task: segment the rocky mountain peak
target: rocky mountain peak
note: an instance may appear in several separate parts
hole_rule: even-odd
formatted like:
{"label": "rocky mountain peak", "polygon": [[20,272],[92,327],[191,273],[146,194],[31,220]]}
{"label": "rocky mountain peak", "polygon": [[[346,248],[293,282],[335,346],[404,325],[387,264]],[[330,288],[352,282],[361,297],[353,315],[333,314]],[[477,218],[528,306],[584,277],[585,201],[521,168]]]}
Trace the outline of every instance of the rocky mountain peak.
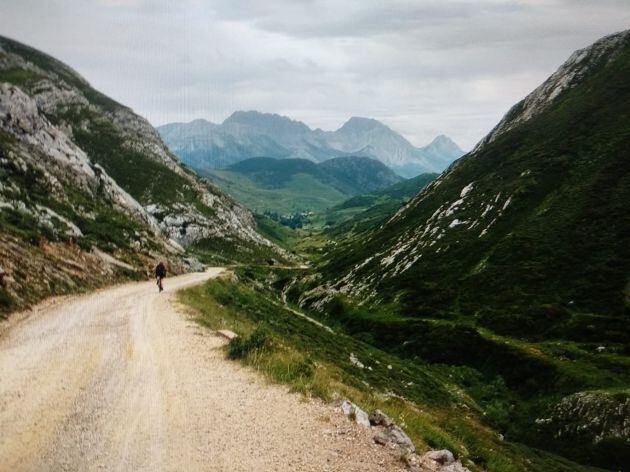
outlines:
{"label": "rocky mountain peak", "polygon": [[456,156],[459,157],[464,153],[461,149],[452,139],[445,135],[439,135],[428,145],[423,149],[433,149],[434,151]]}
{"label": "rocky mountain peak", "polygon": [[161,135],[174,153],[194,169],[221,168],[252,157],[298,158],[319,162],[338,157],[351,155],[371,157],[380,161],[405,177],[413,177],[425,172],[440,172],[464,153],[448,138],[440,137],[433,143],[423,148],[416,148],[405,138],[378,120],[355,116],[351,118],[335,131],[312,130],[303,123],[281,115],[251,111],[236,111],[220,125],[196,121],[189,123],[172,123],[158,127]]}
{"label": "rocky mountain peak", "polygon": [[564,92],[577,86],[594,70],[601,68],[614,59],[630,44],[630,29],[622,32],[607,36],[597,41],[588,47],[575,51],[563,65],[542,84],[532,92],[523,100],[510,109],[498,125],[476,146],[475,151],[517,125],[526,121],[543,111]]}
{"label": "rocky mountain peak", "polygon": [[355,116],[346,121],[342,126],[337,132],[354,132],[354,133],[371,131],[375,129],[388,129],[384,124],[377,120],[369,118]]}
{"label": "rocky mountain peak", "polygon": [[265,134],[271,134],[278,133],[287,134],[291,133],[298,134],[303,134],[311,132],[310,128],[303,123],[278,114],[270,113],[263,113],[253,110],[248,111],[237,111],[233,113],[223,122],[223,125],[242,125],[251,127]]}

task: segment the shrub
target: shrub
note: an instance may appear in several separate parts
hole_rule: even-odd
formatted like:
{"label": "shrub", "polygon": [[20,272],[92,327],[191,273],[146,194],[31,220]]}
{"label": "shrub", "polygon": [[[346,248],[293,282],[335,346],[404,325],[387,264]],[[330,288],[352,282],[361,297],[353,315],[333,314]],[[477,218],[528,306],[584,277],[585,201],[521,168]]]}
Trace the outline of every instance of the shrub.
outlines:
{"label": "shrub", "polygon": [[13,305],[14,301],[13,297],[4,289],[0,287],[0,309],[7,308],[11,307]]}
{"label": "shrub", "polygon": [[267,329],[259,327],[248,337],[237,337],[231,340],[228,346],[228,357],[231,359],[240,359],[244,358],[252,352],[254,351],[261,350],[268,346],[270,342],[270,338]]}

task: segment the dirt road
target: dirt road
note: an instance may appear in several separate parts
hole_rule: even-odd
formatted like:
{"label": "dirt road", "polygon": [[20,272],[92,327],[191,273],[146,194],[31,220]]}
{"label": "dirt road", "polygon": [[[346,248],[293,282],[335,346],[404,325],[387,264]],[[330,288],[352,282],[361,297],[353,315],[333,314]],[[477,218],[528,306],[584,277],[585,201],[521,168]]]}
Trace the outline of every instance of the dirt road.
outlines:
{"label": "dirt road", "polygon": [[44,303],[0,336],[0,471],[62,470],[171,471],[223,470],[228,471],[305,470],[397,470],[401,466],[392,452],[373,444],[370,432],[350,422],[330,406],[289,393],[284,387],[267,384],[254,373],[225,358],[221,347],[226,341],[179,314],[172,304],[174,291],[220,274],[221,269],[212,269],[204,274],[190,274],[166,280],[166,291],[159,295],[153,282],[132,283],[80,296]]}

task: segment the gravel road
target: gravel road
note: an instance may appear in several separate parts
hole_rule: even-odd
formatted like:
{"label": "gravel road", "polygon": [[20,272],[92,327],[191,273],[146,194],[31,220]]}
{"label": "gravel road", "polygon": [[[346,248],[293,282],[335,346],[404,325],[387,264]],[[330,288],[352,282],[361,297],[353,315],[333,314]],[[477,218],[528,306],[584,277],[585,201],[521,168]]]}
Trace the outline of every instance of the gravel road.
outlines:
{"label": "gravel road", "polygon": [[119,471],[261,471],[342,470],[346,471],[397,470],[402,467],[394,452],[373,443],[371,432],[350,422],[331,406],[288,392],[285,387],[269,384],[252,371],[226,359],[221,348],[227,341],[188,319],[173,303],[173,292],[216,276],[223,270],[218,268],[206,272],[165,279],[165,292],[158,294],[154,282],[131,283],[79,296],[48,300],[27,314],[16,314],[0,336],[0,471],[114,470]]}

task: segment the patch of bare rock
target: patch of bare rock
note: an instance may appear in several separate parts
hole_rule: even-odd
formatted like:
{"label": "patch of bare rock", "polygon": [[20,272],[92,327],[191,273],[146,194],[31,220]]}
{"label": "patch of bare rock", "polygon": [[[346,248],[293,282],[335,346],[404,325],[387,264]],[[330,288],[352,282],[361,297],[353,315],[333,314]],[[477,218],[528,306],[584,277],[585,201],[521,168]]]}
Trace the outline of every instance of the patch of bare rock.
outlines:
{"label": "patch of bare rock", "polygon": [[422,455],[418,455],[412,441],[402,428],[397,425],[391,418],[378,409],[368,414],[352,402],[345,400],[341,405],[341,410],[347,417],[364,427],[374,429],[376,432],[373,438],[374,442],[385,447],[398,448],[402,459],[406,464],[409,471],[414,472],[470,472],[470,470],[462,465],[450,450],[431,450]]}

